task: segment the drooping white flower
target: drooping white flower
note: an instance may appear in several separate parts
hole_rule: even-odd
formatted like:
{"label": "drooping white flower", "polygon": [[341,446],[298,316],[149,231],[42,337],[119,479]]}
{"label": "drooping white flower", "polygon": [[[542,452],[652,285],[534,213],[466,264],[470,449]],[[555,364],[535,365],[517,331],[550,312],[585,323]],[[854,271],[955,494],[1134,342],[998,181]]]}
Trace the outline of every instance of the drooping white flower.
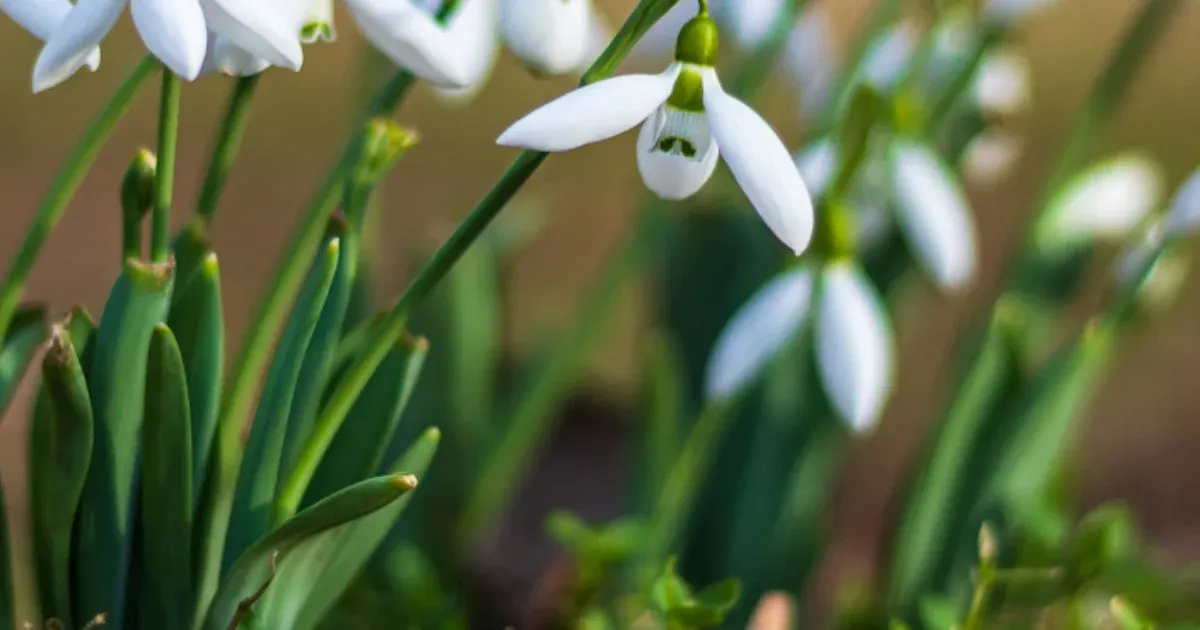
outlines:
{"label": "drooping white flower", "polygon": [[916,51],[918,40],[917,28],[912,22],[904,21],[891,28],[871,44],[866,53],[858,77],[862,81],[882,91],[890,90],[907,70]]}
{"label": "drooping white flower", "polygon": [[[472,0],[461,5],[446,23],[445,29],[451,40],[457,44],[465,66],[465,84],[461,87],[437,87],[435,93],[450,102],[464,102],[473,98],[486,84],[498,59],[500,39],[499,28],[499,0]],[[436,12],[442,2],[438,1],[429,4],[429,12]]]}
{"label": "drooping white flower", "polygon": [[[459,42],[426,11],[409,0],[346,0],[346,6],[359,29],[370,43],[397,65],[410,71],[417,76],[438,86],[460,88],[470,83],[470,62],[462,49],[465,42]],[[486,0],[463,0],[457,10],[467,11],[469,3]]]}
{"label": "drooping white flower", "polygon": [[1017,115],[1028,109],[1031,99],[1030,72],[1028,60],[1023,54],[1011,48],[1007,49],[1002,48],[990,54],[982,61],[973,83],[972,90],[975,103],[985,115],[1008,117]]}
{"label": "drooping white flower", "polygon": [[944,288],[954,290],[962,287],[973,278],[977,265],[977,236],[968,202],[952,171],[932,148],[922,142],[898,136],[889,144],[888,161],[895,198],[896,218],[919,264]]}
{"label": "drooping white flower", "polygon": [[803,327],[811,310],[814,286],[814,273],[810,266],[802,265],[779,275],[761,288],[736,314],[723,330],[715,345],[709,360],[706,377],[706,396],[717,399],[727,399],[742,390],[751,383]]}
{"label": "drooping white flower", "polygon": [[[870,149],[859,171],[860,175],[856,180],[850,193],[850,201],[855,212],[854,225],[856,232],[857,251],[866,252],[878,245],[891,233],[893,226],[890,216],[877,202],[881,195],[879,187],[872,185],[870,174],[876,162],[875,152]],[[811,194],[817,198],[823,193],[835,175],[838,164],[837,147],[831,136],[825,136],[812,143],[795,156],[796,165]]]}
{"label": "drooping white flower", "polygon": [[[74,6],[69,0],[0,0],[0,12],[8,15],[21,27],[43,42],[47,41],[55,31],[59,29]],[[98,46],[88,52],[84,63],[91,70],[97,70],[100,62],[100,52]]]}
{"label": "drooping white flower", "polygon": [[981,14],[983,19],[989,23],[999,25],[1008,25],[1050,5],[1055,4],[1058,0],[987,0],[983,6]]}
{"label": "drooping white flower", "polygon": [[1200,169],[1196,169],[1176,191],[1164,220],[1165,230],[1176,237],[1185,237],[1200,229]]}
{"label": "drooping white flower", "polygon": [[576,71],[591,51],[591,22],[594,16],[591,0],[502,0],[500,15],[500,29],[506,45],[523,64],[539,75],[559,75]]}
{"label": "drooping white flower", "polygon": [[1113,240],[1123,238],[1158,206],[1163,192],[1163,177],[1160,166],[1148,155],[1132,151],[1101,162],[1089,168],[1066,184],[1053,198],[1035,229],[1035,241],[1040,248],[1048,249],[1069,246],[1094,239]]}
{"label": "drooping white flower", "polygon": [[961,158],[961,170],[966,180],[974,184],[988,186],[995,185],[1009,174],[1024,150],[1021,139],[1010,133],[1002,131],[986,131],[970,141]]}
{"label": "drooping white flower", "polygon": [[721,0],[714,4],[715,17],[725,30],[731,33],[733,40],[741,50],[754,51],[767,40],[776,24],[782,17],[788,0]]}
{"label": "drooping white flower", "polygon": [[894,373],[894,337],[886,310],[881,299],[873,285],[856,263],[848,260],[829,263],[822,272],[819,283],[820,293],[814,330],[818,371],[824,388],[835,411],[858,433],[867,433],[878,423],[891,390]]}
{"label": "drooping white flower", "polygon": [[823,109],[830,98],[839,69],[839,55],[832,37],[834,30],[825,11],[819,6],[810,4],[798,18],[786,41],[782,63],[799,88],[801,110],[805,117],[815,115]]}
{"label": "drooping white flower", "polygon": [[498,138],[498,144],[542,151],[565,151],[619,135],[643,122],[637,148],[639,170],[647,186],[661,198],[682,199],[694,194],[711,176],[721,153],[748,199],[777,237],[798,254],[808,246],[813,230],[812,200],[787,150],[770,126],[752,109],[723,90],[713,66],[716,49],[709,47],[716,37],[715,27],[707,16],[699,16],[688,23],[681,33],[680,57],[661,75],[624,75],[579,88],[535,110],[512,125]]}

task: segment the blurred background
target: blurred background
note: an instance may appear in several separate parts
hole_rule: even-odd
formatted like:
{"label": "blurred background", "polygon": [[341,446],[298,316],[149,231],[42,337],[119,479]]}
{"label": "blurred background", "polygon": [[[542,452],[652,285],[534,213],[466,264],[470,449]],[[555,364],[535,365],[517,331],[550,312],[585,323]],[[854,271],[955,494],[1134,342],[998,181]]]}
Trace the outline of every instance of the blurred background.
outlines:
{"label": "blurred background", "polygon": [[[1017,239],[1025,213],[1081,99],[1138,1],[1134,0],[1065,0],[1021,27],[1016,40],[1033,62],[1034,110],[1020,125],[1028,147],[1015,173],[995,186],[971,189],[986,263],[979,283],[960,299],[927,296],[937,304],[916,316],[896,315],[902,366],[888,415],[875,435],[856,443],[840,477],[829,518],[837,535],[817,580],[817,601],[828,601],[838,583],[870,578],[898,481],[942,399],[953,340],[990,297],[998,281],[999,263]],[[1200,561],[1200,386],[1200,283],[1191,282],[1172,311],[1128,336],[1118,364],[1093,408],[1078,451],[1085,507],[1119,497],[1132,503],[1168,564]],[[229,342],[239,339],[302,209],[340,150],[365,89],[371,85],[366,50],[351,21],[340,15],[337,43],[308,47],[302,74],[271,70],[263,79],[248,135],[212,234],[222,265]],[[535,80],[505,54],[491,82],[469,107],[446,105],[422,85],[397,116],[401,124],[418,130],[423,140],[386,182],[380,219],[379,286],[385,299],[400,294],[415,256],[440,242],[499,176],[515,152],[493,143],[499,132],[524,112],[571,87],[571,80]],[[642,194],[630,135],[550,159],[518,197],[542,212],[546,228],[516,256],[508,276],[506,352],[521,357],[574,317],[581,297],[626,230]],[[637,290],[631,287],[574,400],[562,409],[559,434],[535,470],[498,539],[481,551],[481,563],[504,568],[515,587],[528,589],[557,552],[543,535],[542,518],[549,508],[569,508],[590,519],[612,518],[622,509],[623,444],[637,387],[638,330],[646,315]],[[105,43],[103,65],[43,95],[30,95],[29,78],[39,43],[5,19],[0,24],[0,263],[11,261],[43,191],[93,114],[143,52],[127,16]],[[97,316],[120,266],[119,181],[135,148],[154,145],[156,90],[147,87],[110,142],[35,267],[27,299],[47,303],[54,314],[81,303]],[[1096,158],[1127,148],[1144,148],[1164,164],[1172,189],[1200,160],[1200,71],[1200,6],[1180,11],[1113,124],[1103,132]],[[230,80],[211,76],[185,88],[176,193],[176,218],[181,222],[196,193]],[[23,511],[26,395],[0,427],[0,464],[17,541],[27,529]],[[764,114],[794,149],[810,138],[799,119],[792,82],[780,78],[769,86]],[[844,49],[871,0],[814,0],[831,12]],[[634,0],[596,0],[614,25],[633,7]],[[1096,265],[1096,287],[1109,267]]]}

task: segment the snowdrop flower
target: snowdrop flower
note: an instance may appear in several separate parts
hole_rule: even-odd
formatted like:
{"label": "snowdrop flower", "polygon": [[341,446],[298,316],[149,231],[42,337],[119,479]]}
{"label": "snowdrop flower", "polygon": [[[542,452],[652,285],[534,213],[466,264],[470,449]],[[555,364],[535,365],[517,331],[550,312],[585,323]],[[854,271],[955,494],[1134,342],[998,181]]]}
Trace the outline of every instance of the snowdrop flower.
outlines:
{"label": "snowdrop flower", "polygon": [[1186,255],[1172,246],[1200,231],[1200,170],[1197,170],[1178,188],[1166,212],[1145,226],[1138,237],[1122,251],[1115,262],[1115,275],[1118,286],[1127,287],[1146,278],[1140,291],[1144,300],[1159,305],[1164,304],[1176,295],[1189,270]]}
{"label": "snowdrop flower", "polygon": [[984,21],[996,25],[1007,26],[1037,11],[1054,4],[1058,0],[987,0],[982,8],[981,15]]}
{"label": "snowdrop flower", "polygon": [[783,14],[788,0],[724,0],[716,3],[714,7],[715,17],[727,31],[731,32],[734,42],[742,49],[748,51],[755,50],[764,43]]}
{"label": "snowdrop flower", "polygon": [[597,28],[598,16],[591,0],[503,0],[500,13],[500,29],[507,46],[525,66],[538,75],[557,75],[580,72],[597,53],[597,40],[607,40],[606,29]]}
{"label": "snowdrop flower", "polygon": [[[470,71],[468,59],[461,50],[468,42],[459,42],[426,11],[409,0],[346,0],[346,6],[359,29],[367,40],[395,64],[410,71],[420,78],[440,87],[464,87],[469,83]],[[468,11],[470,4],[487,0],[463,0],[457,10]],[[329,3],[333,0],[316,0]]]}
{"label": "snowdrop flower", "polygon": [[974,79],[972,89],[974,100],[977,106],[986,116],[1009,117],[1017,115],[1028,109],[1031,100],[1030,73],[1028,61],[1024,55],[1012,49],[1002,49],[988,55],[983,61]]}
{"label": "snowdrop flower", "polygon": [[715,71],[717,28],[706,14],[691,19],[680,33],[675,62],[661,75],[626,75],[601,81],[572,91],[530,113],[507,129],[498,140],[498,144],[542,151],[565,151],[619,135],[643,122],[637,144],[638,167],[647,186],[663,199],[683,199],[697,192],[712,175],[721,152],[744,193],[774,234],[798,255],[808,246],[813,230],[813,210],[810,196],[786,148],[767,123],[752,109],[723,90]]}
{"label": "snowdrop flower", "polygon": [[1109,240],[1122,239],[1157,207],[1163,193],[1163,177],[1160,166],[1151,158],[1143,154],[1134,152],[1121,155],[1092,166],[1066,184],[1054,197],[1035,229],[1034,239],[1038,247],[1048,250],[1070,247],[1096,239]]}
{"label": "snowdrop flower", "polygon": [[916,51],[918,40],[917,28],[910,22],[906,21],[893,27],[872,43],[866,54],[859,72],[858,79],[882,91],[889,91],[903,75],[907,69]]}
{"label": "snowdrop flower", "polygon": [[991,186],[996,184],[1008,175],[1022,153],[1023,147],[1021,140],[1013,134],[1001,131],[986,131],[970,141],[961,158],[961,170],[968,181],[975,184]]}
{"label": "snowdrop flower", "polygon": [[[460,87],[436,87],[435,93],[444,100],[457,103],[469,101],[485,86],[498,59],[500,42],[499,25],[499,0],[470,0],[460,4],[458,10],[450,17],[445,26],[445,30],[449,37],[458,46],[464,65],[464,85]],[[424,8],[432,15],[436,15],[442,4],[442,0],[425,0]]]}
{"label": "snowdrop flower", "polygon": [[[873,155],[869,153],[851,192],[851,199],[855,212],[854,226],[856,230],[855,239],[858,251],[863,252],[870,250],[882,242],[891,232],[893,225],[886,211],[872,200],[879,198],[866,175],[874,161]],[[816,141],[796,155],[795,161],[802,178],[813,196],[818,198],[833,179],[838,165],[838,153],[836,144],[831,137],[826,136]]]}
{"label": "snowdrop flower", "polygon": [[796,82],[800,90],[800,102],[802,113],[806,116],[811,116],[823,110],[831,95],[838,72],[838,54],[831,36],[833,29],[826,12],[816,5],[810,5],[799,17],[788,36],[782,58],[782,63],[789,74]]}
{"label": "snowdrop flower", "polygon": [[1179,237],[1184,237],[1200,229],[1200,169],[1196,169],[1179,188],[1173,198],[1165,220],[1165,229],[1170,233]]}
{"label": "snowdrop flower", "polygon": [[814,349],[821,383],[835,411],[857,433],[869,432],[878,422],[891,389],[894,373],[894,335],[881,298],[858,264],[850,260],[837,259],[819,266],[804,264],[782,274],[762,287],[734,316],[719,337],[708,364],[706,379],[706,395],[715,399],[729,398],[749,385],[811,322],[815,341]]}
{"label": "snowdrop flower", "polygon": [[[24,29],[43,42],[47,41],[62,24],[74,6],[69,0],[0,0],[0,13],[5,13]],[[93,47],[86,55],[84,63],[90,70],[97,70],[100,62],[100,52],[98,47]]]}
{"label": "snowdrop flower", "polygon": [[962,289],[974,276],[977,265],[977,236],[969,204],[952,171],[932,148],[922,142],[898,136],[889,144],[887,157],[895,198],[896,219],[917,261],[944,289],[953,290]]}

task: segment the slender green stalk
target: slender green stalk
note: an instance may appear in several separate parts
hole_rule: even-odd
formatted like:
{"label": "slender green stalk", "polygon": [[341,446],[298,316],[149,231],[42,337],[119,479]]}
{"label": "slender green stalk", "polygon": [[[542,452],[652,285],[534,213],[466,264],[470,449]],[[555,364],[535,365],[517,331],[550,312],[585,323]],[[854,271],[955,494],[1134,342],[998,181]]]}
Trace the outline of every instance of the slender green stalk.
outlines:
{"label": "slender green stalk", "polygon": [[18,253],[0,287],[0,339],[4,338],[22,295],[25,283],[40,250],[50,232],[58,222],[92,164],[117,124],[128,110],[141,85],[159,66],[157,60],[148,54],[133,69],[104,106],[95,120],[84,133],[73,152],[56,177],[45,197]]}
{"label": "slender green stalk", "polygon": [[260,74],[240,78],[234,83],[209,163],[196,208],[196,213],[204,223],[209,224],[213,219],[220,199],[224,191],[229,172],[238,154],[250,116],[251,107]]}
{"label": "slender green stalk", "polygon": [[997,43],[1003,39],[1005,33],[1004,29],[991,27],[986,29],[975,45],[970,58],[960,67],[958,71],[935,98],[927,110],[925,119],[927,124],[943,120],[961,95],[965,92],[974,78],[986,55]]}
{"label": "slender green stalk", "polygon": [[150,258],[152,262],[159,263],[167,261],[170,251],[170,222],[176,152],[178,137],[178,127],[181,91],[181,79],[175,74],[164,67],[162,73],[162,84],[158,130],[158,165],[155,182],[151,222],[151,235]]}
{"label": "slender green stalk", "polygon": [[856,41],[854,52],[833,93],[834,97],[830,100],[824,113],[824,127],[830,127],[834,124],[838,110],[854,85],[854,79],[878,35],[899,18],[904,8],[904,0],[876,0],[867,21],[867,25]]}
{"label": "slender green stalk", "polygon": [[[428,296],[463,254],[534,173],[549,154],[526,150],[521,153],[497,183],[421,270],[416,278],[374,331],[367,349],[348,370],[319,418],[313,434],[277,498],[280,512],[295,512],[322,456],[357,397],[387,354],[388,350],[403,332],[412,309]],[[583,77],[580,84],[587,85],[610,76],[628,52],[648,29],[676,4],[677,0],[642,0],[609,45]]]}
{"label": "slender green stalk", "polygon": [[962,630],[983,630],[985,623],[985,614],[992,581],[989,573],[980,576],[972,597],[967,615],[961,627]]}

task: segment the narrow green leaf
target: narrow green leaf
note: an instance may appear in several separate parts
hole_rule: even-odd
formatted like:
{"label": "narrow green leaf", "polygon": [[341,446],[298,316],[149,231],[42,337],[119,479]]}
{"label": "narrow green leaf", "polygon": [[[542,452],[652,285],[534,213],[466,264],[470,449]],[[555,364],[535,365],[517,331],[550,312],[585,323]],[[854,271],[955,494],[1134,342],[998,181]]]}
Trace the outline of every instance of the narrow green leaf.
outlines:
{"label": "narrow green leaf", "polygon": [[165,316],[170,297],[174,268],[169,264],[152,264],[129,259],[108,298],[97,334],[95,350],[87,370],[95,427],[94,449],[81,500],[75,530],[74,574],[76,587],[74,612],[76,619],[89,619],[104,613],[110,627],[122,627],[132,528],[131,520],[140,431],[143,412],[147,358],[153,329]]}
{"label": "narrow green leaf", "polygon": [[988,422],[1012,395],[1021,378],[1020,358],[1016,353],[1020,317],[1017,302],[1000,302],[978,347],[977,359],[965,373],[940,427],[932,433],[923,470],[911,482],[893,546],[889,599],[891,607],[910,618],[915,612],[921,595],[941,578],[953,556],[956,541],[976,497],[978,479],[970,479],[967,474]]}
{"label": "narrow green leaf", "polygon": [[141,557],[143,575],[139,583],[138,624],[148,630],[167,628],[187,628],[191,622],[191,610],[193,604],[191,554],[192,544],[193,494],[192,434],[185,365],[175,337],[166,325],[160,324],[154,329],[149,351],[146,380],[145,411],[142,430],[143,457],[141,493]]}
{"label": "narrow green leaf", "polygon": [[637,513],[647,514],[664,483],[670,466],[678,455],[684,399],[683,368],[667,336],[660,333],[652,336],[646,345],[648,349],[643,380],[643,407],[645,418],[640,427],[639,443],[638,474],[631,475],[633,483],[631,505]]}
{"label": "narrow green leaf", "polygon": [[208,229],[201,220],[192,220],[183,227],[176,236],[172,245],[172,249],[176,264],[176,285],[180,289],[175,291],[171,301],[173,310],[186,294],[182,289],[190,285],[196,272],[200,270],[206,258],[212,254],[212,248],[208,233]]}
{"label": "narrow green leaf", "polygon": [[274,571],[273,557],[282,562],[302,544],[323,532],[373,513],[389,505],[415,487],[416,479],[407,475],[390,475],[366,480],[344,490],[299,513],[248,549],[223,578],[208,610],[202,627],[206,630],[226,630],[237,613],[240,603],[269,581]]}
{"label": "narrow green leaf", "polygon": [[449,362],[450,419],[453,424],[455,440],[465,454],[477,452],[478,444],[486,443],[493,428],[491,422],[494,411],[494,390],[500,351],[503,319],[499,275],[500,259],[491,243],[482,243],[466,252],[447,277],[449,316],[446,339]]}
{"label": "narrow green leaf", "polygon": [[[43,378],[39,404],[34,414],[30,434],[30,509],[35,567],[42,616],[60,620],[68,627],[72,627],[71,594],[69,581],[72,528],[91,459],[93,443],[93,412],[82,365],[68,324],[55,327],[42,366]],[[85,324],[74,324],[77,330],[87,329]],[[81,342],[86,345],[86,334],[81,334]]]}
{"label": "narrow green leaf", "polygon": [[321,398],[332,373],[335,354],[342,335],[344,322],[357,277],[360,257],[358,231],[351,226],[342,226],[337,230],[341,235],[341,247],[334,278],[315,330],[305,352],[287,422],[287,432],[283,449],[282,470],[289,471],[311,432],[313,424],[320,409]]}
{"label": "narrow green leaf", "polygon": [[225,336],[219,264],[216,255],[210,249],[197,254],[196,265],[190,279],[175,292],[177,298],[171,308],[167,323],[179,347],[185,369],[191,427],[192,477],[193,482],[192,497],[198,499],[206,473],[215,435],[222,385]]}
{"label": "narrow green leaf", "polygon": [[306,493],[306,504],[310,504],[346,486],[377,474],[381,465],[385,450],[390,443],[421,373],[429,345],[424,338],[406,337],[398,343],[381,366],[359,398],[326,452]]}
{"label": "narrow green leaf", "polygon": [[283,444],[287,429],[286,423],[305,352],[314,332],[327,297],[338,265],[340,238],[329,237],[312,266],[287,322],[269,371],[250,432],[238,477],[222,566],[227,569],[253,544],[269,532],[272,526],[272,506],[279,476]]}
{"label": "narrow green leaf", "polygon": [[[409,493],[384,508],[338,528],[328,531],[306,545],[303,553],[297,552],[281,563],[275,589],[270,592],[261,607],[265,627],[310,630],[316,627],[329,613],[360,573],[405,509],[413,495]],[[436,453],[441,437],[439,429],[432,428],[425,431],[419,439],[390,466],[389,473],[396,475],[408,475],[418,478],[425,474]]]}
{"label": "narrow green leaf", "polygon": [[4,415],[13,394],[40,344],[46,339],[47,331],[46,313],[41,306],[29,306],[21,308],[14,316],[0,350],[0,418]]}
{"label": "narrow green leaf", "polygon": [[7,523],[6,504],[2,482],[0,482],[0,630],[13,630],[15,621],[15,610],[13,594],[13,587],[12,564],[10,556],[10,544]]}

